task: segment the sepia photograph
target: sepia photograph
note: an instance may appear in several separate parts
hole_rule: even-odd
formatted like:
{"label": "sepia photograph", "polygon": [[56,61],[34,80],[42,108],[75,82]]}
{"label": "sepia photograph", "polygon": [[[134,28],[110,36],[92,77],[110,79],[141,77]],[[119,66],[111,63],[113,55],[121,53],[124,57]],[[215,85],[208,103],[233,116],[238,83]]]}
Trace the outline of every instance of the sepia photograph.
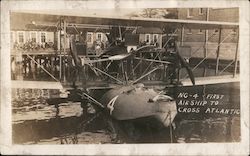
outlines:
{"label": "sepia photograph", "polygon": [[[55,9],[40,7],[31,3],[36,1],[24,1],[30,6],[34,5],[34,8],[22,7],[15,9],[9,9],[8,15],[7,26],[1,26],[1,41],[3,34],[8,33],[8,53],[3,54],[5,46],[1,43],[1,65],[5,63],[9,70],[9,83],[4,84],[3,67],[1,69],[1,98],[4,94],[9,97],[9,113],[10,141],[12,145],[23,148],[35,145],[64,145],[65,150],[72,145],[118,145],[122,147],[129,145],[133,146],[164,145],[168,146],[173,145],[180,147],[185,145],[200,144],[205,146],[216,143],[228,143],[240,145],[245,139],[246,127],[249,127],[249,83],[249,69],[242,62],[249,61],[249,51],[245,51],[242,56],[241,46],[249,50],[249,45],[244,45],[241,21],[241,5],[208,6],[208,5],[167,7],[167,5],[147,5],[128,7],[124,7],[122,1],[108,1],[104,7],[90,7],[86,1],[66,1],[74,5],[55,8],[56,2],[44,1],[54,5]],[[7,102],[1,102],[1,113],[6,109]],[[249,29],[246,34],[249,43]],[[4,88],[8,88],[9,94],[6,94]],[[113,7],[105,7],[111,3]],[[79,10],[82,4],[84,8]],[[4,57],[9,61],[3,61]],[[242,102],[243,98],[248,100]]]}

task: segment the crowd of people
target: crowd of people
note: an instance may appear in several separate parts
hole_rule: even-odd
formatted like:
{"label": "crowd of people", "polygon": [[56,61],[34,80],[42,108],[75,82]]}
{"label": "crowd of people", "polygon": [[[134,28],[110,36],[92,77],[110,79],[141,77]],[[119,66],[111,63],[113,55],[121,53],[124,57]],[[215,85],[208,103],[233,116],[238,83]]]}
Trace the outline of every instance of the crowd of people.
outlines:
{"label": "crowd of people", "polygon": [[40,50],[44,49],[42,50],[49,49],[54,49],[55,47],[53,42],[44,42],[40,43],[33,41],[30,40],[24,43],[22,43],[14,42],[13,47],[13,49],[18,50],[30,51],[31,50]]}

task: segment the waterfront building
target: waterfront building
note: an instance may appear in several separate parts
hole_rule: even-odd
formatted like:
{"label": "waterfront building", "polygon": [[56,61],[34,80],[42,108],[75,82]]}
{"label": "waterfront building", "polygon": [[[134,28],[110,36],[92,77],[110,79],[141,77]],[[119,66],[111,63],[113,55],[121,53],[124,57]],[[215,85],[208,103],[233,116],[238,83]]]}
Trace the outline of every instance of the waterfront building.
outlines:
{"label": "waterfront building", "polygon": [[[205,29],[194,29],[190,28],[184,28],[176,33],[179,38],[179,42],[183,41],[182,46],[191,46],[191,57],[202,57],[206,56],[209,58],[216,58],[216,52],[218,49],[218,43],[223,41],[219,48],[220,52],[219,55],[221,59],[230,59],[228,60],[234,59],[235,52],[237,47],[238,35],[237,30],[233,29],[234,30],[228,29],[221,29],[221,38],[219,38],[220,29],[203,30]],[[181,8],[183,9],[178,9],[177,13],[178,15],[178,19],[189,20],[214,21],[225,22],[238,22],[239,16],[239,8]],[[180,38],[182,32],[183,34],[183,39]]]}

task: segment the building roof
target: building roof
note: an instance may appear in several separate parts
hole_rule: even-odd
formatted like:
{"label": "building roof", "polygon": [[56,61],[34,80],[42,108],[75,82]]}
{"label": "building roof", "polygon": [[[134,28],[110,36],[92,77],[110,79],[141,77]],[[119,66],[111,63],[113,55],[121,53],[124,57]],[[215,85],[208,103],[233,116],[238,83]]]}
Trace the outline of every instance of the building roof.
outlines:
{"label": "building roof", "polygon": [[136,32],[138,34],[163,34],[163,33],[162,29],[158,28],[150,27],[145,28],[147,27],[141,27],[137,29]]}

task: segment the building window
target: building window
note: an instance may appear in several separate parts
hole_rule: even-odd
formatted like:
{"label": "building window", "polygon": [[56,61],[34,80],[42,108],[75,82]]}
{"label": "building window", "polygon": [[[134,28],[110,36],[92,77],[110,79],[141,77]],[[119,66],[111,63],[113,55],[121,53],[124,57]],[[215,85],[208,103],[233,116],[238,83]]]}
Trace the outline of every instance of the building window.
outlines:
{"label": "building window", "polygon": [[193,9],[191,8],[189,9],[187,9],[187,18],[189,18],[193,17]]}
{"label": "building window", "polygon": [[234,35],[238,34],[237,33],[236,29],[232,29],[232,32],[230,32]]}
{"label": "building window", "polygon": [[30,38],[32,42],[36,42],[36,37],[37,39],[36,35],[36,32],[30,32]]}
{"label": "building window", "polygon": [[192,29],[188,29],[187,35],[188,34],[192,34]]}
{"label": "building window", "polygon": [[87,43],[93,43],[93,33],[88,32],[87,35]]}
{"label": "building window", "polygon": [[101,33],[97,33],[96,36],[96,40],[101,41],[102,39],[102,34]]}
{"label": "building window", "polygon": [[18,32],[18,43],[24,43],[24,39],[25,41],[24,36],[24,32]]}
{"label": "building window", "polygon": [[46,33],[45,32],[41,32],[41,43],[45,43],[46,41]]}
{"label": "building window", "polygon": [[201,29],[199,29],[198,34],[202,34],[203,32],[203,30]]}
{"label": "building window", "polygon": [[150,34],[145,34],[145,39],[146,43],[150,43]]}
{"label": "building window", "polygon": [[158,34],[153,34],[153,40],[154,44],[156,42],[158,42]]}
{"label": "building window", "polygon": [[76,38],[75,40],[77,41],[80,41],[80,37],[77,33]]}
{"label": "building window", "polygon": [[204,14],[204,10],[205,9],[201,8],[199,10],[199,15],[203,15]]}
{"label": "building window", "polygon": [[220,31],[217,29],[215,29],[214,32],[216,34]]}

